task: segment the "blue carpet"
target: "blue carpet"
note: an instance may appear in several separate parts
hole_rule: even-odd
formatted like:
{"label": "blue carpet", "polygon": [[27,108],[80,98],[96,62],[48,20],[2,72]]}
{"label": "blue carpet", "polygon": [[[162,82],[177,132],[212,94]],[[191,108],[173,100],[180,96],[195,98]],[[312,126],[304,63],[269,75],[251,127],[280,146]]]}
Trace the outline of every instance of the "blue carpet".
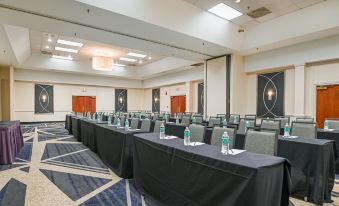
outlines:
{"label": "blue carpet", "polygon": [[78,142],[78,140],[77,139],[73,137],[70,137],[68,138],[57,140],[58,141],[73,142]]}
{"label": "blue carpet", "polygon": [[27,173],[29,173],[30,167],[28,166],[29,167],[25,167],[18,169]]}
{"label": "blue carpet", "polygon": [[38,140],[39,142],[44,141],[51,140],[55,140],[67,137],[71,137],[67,134],[65,135],[58,135],[60,134],[53,135],[41,133],[38,136]]}
{"label": "blue carpet", "polygon": [[100,178],[87,176],[68,173],[59,172],[47,170],[40,169],[41,172],[54,184],[64,193],[70,198],[74,201],[75,201],[97,189],[111,181],[112,180]]}
{"label": "blue carpet", "polygon": [[30,139],[24,142],[27,143],[33,143],[33,138]]}
{"label": "blue carpet", "polygon": [[26,185],[12,178],[4,187],[0,192],[0,205],[7,206],[24,206],[25,202],[26,189]]}
{"label": "blue carpet", "polygon": [[[105,206],[109,205],[120,206],[126,206],[127,204],[126,187],[126,180],[122,179],[118,182],[100,193],[91,198],[82,204],[80,205],[83,206]],[[134,187],[133,182],[132,180],[127,180],[129,182],[130,192],[129,192],[131,199],[132,206],[141,206],[142,204],[141,200],[141,196]]]}
{"label": "blue carpet", "polygon": [[0,171],[3,171],[11,169],[25,165],[23,164],[9,164],[7,165],[0,165]]}
{"label": "blue carpet", "polygon": [[53,162],[56,162],[60,164],[64,163],[66,165],[71,165],[79,167],[79,169],[89,169],[93,171],[95,171],[109,173],[108,167],[106,166],[96,154],[89,150],[87,150],[78,153],[60,157],[58,158],[53,159]]}
{"label": "blue carpet", "polygon": [[[16,157],[16,161],[14,162],[25,162],[20,160],[21,159],[24,160],[29,161],[27,162],[31,161],[32,151],[33,144],[28,142],[29,143],[25,142],[23,147],[22,147],[20,151],[17,155]],[[19,159],[17,158],[21,158]]]}
{"label": "blue carpet", "polygon": [[42,157],[42,161],[43,160],[50,158],[59,156],[78,151],[85,149],[87,149],[87,147],[81,144],[77,144],[57,143],[58,144],[52,143],[47,143]]}

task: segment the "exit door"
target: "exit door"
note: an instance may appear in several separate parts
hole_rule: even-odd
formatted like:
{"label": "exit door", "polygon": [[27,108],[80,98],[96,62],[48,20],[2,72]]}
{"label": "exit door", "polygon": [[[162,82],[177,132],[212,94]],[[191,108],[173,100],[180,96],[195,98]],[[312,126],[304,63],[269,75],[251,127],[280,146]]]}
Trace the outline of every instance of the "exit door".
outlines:
{"label": "exit door", "polygon": [[186,96],[172,96],[171,99],[171,112],[172,114],[179,113],[184,113],[186,110]]}
{"label": "exit door", "polygon": [[83,113],[84,116],[87,112],[89,112],[91,113],[91,115],[96,112],[96,97],[88,96],[73,96],[72,99],[72,111],[74,112],[78,112]]}
{"label": "exit door", "polygon": [[319,128],[323,128],[325,118],[339,118],[339,85],[331,85],[327,86],[318,86],[317,89],[317,104],[316,108],[317,121],[317,125]]}

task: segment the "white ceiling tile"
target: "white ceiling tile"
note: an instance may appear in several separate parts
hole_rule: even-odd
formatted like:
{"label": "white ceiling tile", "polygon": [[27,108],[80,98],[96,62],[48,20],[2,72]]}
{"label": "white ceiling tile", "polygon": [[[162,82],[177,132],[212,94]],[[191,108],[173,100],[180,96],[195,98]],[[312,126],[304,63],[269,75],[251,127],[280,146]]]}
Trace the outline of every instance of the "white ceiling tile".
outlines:
{"label": "white ceiling tile", "polygon": [[253,27],[260,24],[260,23],[255,20],[254,20],[247,22],[241,25],[242,26],[248,29],[249,28]]}
{"label": "white ceiling tile", "polygon": [[241,16],[240,16],[231,20],[232,22],[236,24],[241,25],[245,23],[253,20],[253,18],[248,16],[249,15],[243,15]]}
{"label": "white ceiling tile", "polygon": [[268,21],[277,17],[278,16],[274,13],[269,13],[271,14],[268,14],[262,17],[255,19],[258,21],[262,23],[266,21]]}
{"label": "white ceiling tile", "polygon": [[208,10],[218,4],[222,2],[222,0],[196,0],[194,4],[195,5],[200,8],[205,9],[203,10]]}
{"label": "white ceiling tile", "polygon": [[322,0],[306,0],[301,2],[300,2],[296,4],[299,8],[305,8],[312,5],[322,2],[324,1]]}
{"label": "white ceiling tile", "polygon": [[273,13],[283,9],[289,7],[293,4],[291,0],[283,0],[279,1],[273,1],[270,3],[264,6],[267,8],[273,12]]}
{"label": "white ceiling tile", "polygon": [[259,8],[263,6],[263,4],[257,2],[257,0],[241,0],[241,2],[236,4],[234,0],[224,0],[223,2],[231,7],[236,9],[244,14],[250,13],[249,12]]}
{"label": "white ceiling tile", "polygon": [[287,7],[277,11],[278,12],[274,12],[278,15],[276,16],[281,16],[286,14],[291,13],[300,9],[300,8],[293,4],[291,6]]}

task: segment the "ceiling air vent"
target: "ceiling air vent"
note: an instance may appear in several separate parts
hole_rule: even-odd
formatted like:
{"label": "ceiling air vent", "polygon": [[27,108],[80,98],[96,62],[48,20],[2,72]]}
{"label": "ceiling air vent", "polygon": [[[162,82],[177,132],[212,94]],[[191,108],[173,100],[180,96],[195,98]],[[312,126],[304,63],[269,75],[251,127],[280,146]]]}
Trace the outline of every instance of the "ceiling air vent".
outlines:
{"label": "ceiling air vent", "polygon": [[257,19],[255,18],[259,18],[271,13],[273,12],[269,10],[265,7],[260,7],[262,8],[259,8],[248,13],[247,15],[251,17]]}

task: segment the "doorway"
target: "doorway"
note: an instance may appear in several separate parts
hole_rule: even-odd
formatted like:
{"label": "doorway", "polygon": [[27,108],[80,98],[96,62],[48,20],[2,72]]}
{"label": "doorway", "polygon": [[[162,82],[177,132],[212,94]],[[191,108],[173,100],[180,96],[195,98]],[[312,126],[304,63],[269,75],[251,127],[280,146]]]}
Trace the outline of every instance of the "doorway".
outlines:
{"label": "doorway", "polygon": [[84,116],[87,112],[89,112],[91,113],[91,115],[96,112],[96,97],[94,96],[72,96],[72,111],[74,112],[78,112],[83,113]]}
{"label": "doorway", "polygon": [[176,113],[185,113],[186,109],[186,96],[171,96],[171,113],[172,115]]}
{"label": "doorway", "polygon": [[317,94],[316,113],[317,125],[319,128],[323,128],[325,118],[339,118],[339,85],[328,85],[324,86],[317,86]]}

